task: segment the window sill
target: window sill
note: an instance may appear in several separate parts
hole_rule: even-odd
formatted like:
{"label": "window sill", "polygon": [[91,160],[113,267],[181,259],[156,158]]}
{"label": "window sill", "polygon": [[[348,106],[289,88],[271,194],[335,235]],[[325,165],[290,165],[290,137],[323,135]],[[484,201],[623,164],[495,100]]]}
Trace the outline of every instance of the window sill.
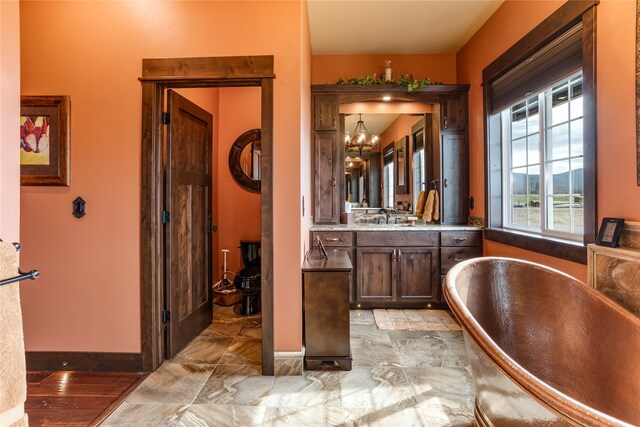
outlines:
{"label": "window sill", "polygon": [[497,228],[485,228],[484,233],[485,239],[554,257],[586,265],[587,263],[587,246],[581,243],[540,236],[509,230]]}

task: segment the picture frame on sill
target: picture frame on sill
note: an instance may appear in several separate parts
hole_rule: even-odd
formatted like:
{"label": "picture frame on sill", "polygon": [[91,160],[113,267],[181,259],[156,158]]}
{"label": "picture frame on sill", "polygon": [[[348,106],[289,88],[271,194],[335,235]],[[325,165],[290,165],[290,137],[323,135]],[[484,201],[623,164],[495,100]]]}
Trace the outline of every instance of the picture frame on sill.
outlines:
{"label": "picture frame on sill", "polygon": [[69,165],[70,139],[70,96],[22,96],[20,114],[20,154],[21,186],[69,186],[70,182]]}
{"label": "picture frame on sill", "polygon": [[615,247],[619,246],[620,237],[621,237],[624,225],[624,218],[614,218],[604,217],[596,239],[596,244],[600,246]]}

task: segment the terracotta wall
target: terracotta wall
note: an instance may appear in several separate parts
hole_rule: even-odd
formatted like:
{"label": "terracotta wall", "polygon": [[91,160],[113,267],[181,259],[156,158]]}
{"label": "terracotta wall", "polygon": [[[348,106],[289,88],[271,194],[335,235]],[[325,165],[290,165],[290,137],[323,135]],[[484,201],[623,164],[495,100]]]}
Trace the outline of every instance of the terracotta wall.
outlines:
{"label": "terracotta wall", "polygon": [[261,89],[255,86],[247,88],[221,88],[219,111],[220,116],[218,158],[217,164],[218,172],[218,180],[216,184],[219,190],[218,231],[219,238],[218,257],[219,264],[218,273],[222,273],[222,256],[221,249],[229,249],[228,260],[228,270],[235,272],[243,267],[239,245],[240,240],[261,240],[261,198],[259,194],[249,192],[238,185],[233,179],[229,171],[228,160],[229,151],[236,139],[243,133],[249,130],[261,127]]}
{"label": "terracotta wall", "polygon": [[[275,55],[274,106],[274,222],[275,346],[278,351],[301,350],[301,308],[299,299],[291,299],[300,292],[300,263],[291,261],[300,259],[300,180],[301,92],[300,49],[302,2],[147,2],[129,1],[95,2],[34,1],[21,3],[21,93],[26,94],[62,94],[71,96],[71,186],[67,188],[28,187],[22,189],[21,224],[24,245],[23,264],[37,266],[43,271],[38,287],[25,288],[23,299],[26,347],[33,351],[81,351],[136,352],[140,350],[139,247],[141,89],[139,79],[142,58],[250,55]],[[87,201],[87,216],[79,220],[71,216],[71,200],[82,195]],[[48,25],[30,25],[34,22],[55,23],[56,32]]]}
{"label": "terracotta wall", "polygon": [[314,55],[312,59],[312,84],[336,83],[338,79],[358,78],[376,73],[379,77],[384,71],[385,60],[391,60],[394,78],[398,79],[400,75],[412,74],[414,79],[423,79],[428,77],[432,80],[450,84],[456,83],[456,54],[416,55],[396,55],[392,54],[380,55]]}
{"label": "terracotta wall", "polygon": [[[624,217],[628,220],[640,220],[640,189],[636,185],[635,142],[635,91],[634,86],[635,68],[635,2],[603,0],[597,7],[598,163],[598,216]],[[484,217],[484,137],[481,77],[484,68],[563,4],[562,1],[510,1],[505,2],[485,24],[457,54],[458,83],[470,83],[469,102],[470,170],[470,190],[476,201],[475,209],[470,214]],[[523,258],[547,264],[586,281],[586,266],[569,262],[485,240],[484,255],[509,256]]]}
{"label": "terracotta wall", "polygon": [[[301,54],[300,67],[301,92],[300,129],[300,139],[301,143],[300,160],[300,171],[301,193],[300,208],[302,212],[301,229],[301,258],[303,258],[310,245],[309,227],[311,214],[312,186],[311,174],[312,168],[311,151],[311,94],[310,90],[312,65],[311,46],[309,26],[308,7],[304,6],[301,11],[300,17],[301,37],[300,50]],[[301,207],[304,199],[304,209]],[[301,292],[299,296],[301,300]]]}
{"label": "terracotta wall", "polygon": [[0,62],[1,66],[0,81],[0,224],[0,239],[11,242],[20,240],[20,193],[19,140],[20,80],[20,45],[19,40],[20,28],[19,21],[20,5],[18,1],[1,1],[0,6]]}

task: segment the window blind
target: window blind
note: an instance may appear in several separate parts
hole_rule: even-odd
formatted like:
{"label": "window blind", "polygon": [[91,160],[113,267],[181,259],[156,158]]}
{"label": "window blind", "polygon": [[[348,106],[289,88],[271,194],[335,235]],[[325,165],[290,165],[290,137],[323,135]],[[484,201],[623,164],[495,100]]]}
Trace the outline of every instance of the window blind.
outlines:
{"label": "window blind", "polygon": [[393,162],[394,146],[393,142],[386,147],[383,150],[383,161],[384,165],[386,165]]}
{"label": "window blind", "polygon": [[491,114],[495,114],[531,94],[537,93],[550,84],[580,69],[582,65],[582,21],[561,35],[550,42],[528,58],[516,65],[503,75],[491,82],[490,106]]}

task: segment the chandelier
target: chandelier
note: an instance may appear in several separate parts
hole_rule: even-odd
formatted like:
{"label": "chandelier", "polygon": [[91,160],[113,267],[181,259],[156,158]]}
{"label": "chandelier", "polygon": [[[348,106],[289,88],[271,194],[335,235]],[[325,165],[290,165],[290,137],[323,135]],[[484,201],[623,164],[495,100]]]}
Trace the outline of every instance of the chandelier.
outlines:
{"label": "chandelier", "polygon": [[375,147],[379,136],[370,134],[362,120],[362,114],[360,114],[359,119],[351,136],[348,131],[345,136],[345,147],[347,151],[359,151],[361,156],[363,151],[371,151]]}

